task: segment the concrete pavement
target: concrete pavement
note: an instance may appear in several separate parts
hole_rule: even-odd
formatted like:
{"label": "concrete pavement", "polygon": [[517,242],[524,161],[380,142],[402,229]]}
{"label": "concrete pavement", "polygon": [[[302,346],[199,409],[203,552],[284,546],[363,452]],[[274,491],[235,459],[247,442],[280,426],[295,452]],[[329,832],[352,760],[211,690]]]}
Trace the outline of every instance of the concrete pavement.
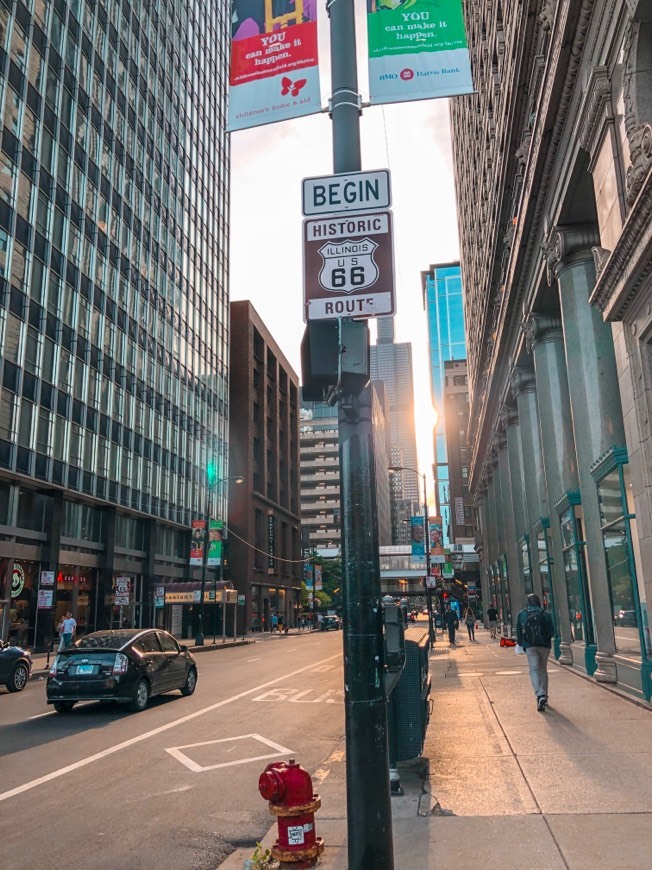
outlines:
{"label": "concrete pavement", "polygon": [[[513,648],[502,648],[480,628],[474,644],[459,634],[459,644],[452,648],[440,636],[431,657],[433,710],[422,758],[400,766],[404,796],[392,799],[395,870],[423,870],[452,864],[464,870],[486,865],[506,870],[647,870],[652,864],[652,707],[616,693],[551,662],[550,667],[550,707],[544,714],[537,711],[524,657],[515,656]],[[316,818],[316,831],[327,843],[319,867],[346,869],[347,832],[344,745],[313,775],[323,804]],[[232,855],[220,866],[225,870],[239,870],[254,850],[242,849]],[[262,843],[269,847],[276,837],[275,825]]]}

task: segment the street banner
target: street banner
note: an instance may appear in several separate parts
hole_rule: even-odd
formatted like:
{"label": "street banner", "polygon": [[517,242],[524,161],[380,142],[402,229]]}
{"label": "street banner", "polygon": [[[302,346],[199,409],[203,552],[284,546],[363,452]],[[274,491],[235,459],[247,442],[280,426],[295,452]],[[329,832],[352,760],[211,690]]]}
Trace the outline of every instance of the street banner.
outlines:
{"label": "street banner", "polygon": [[55,573],[54,571],[41,571],[40,580],[40,587],[54,587]]}
{"label": "street banner", "polygon": [[209,524],[209,539],[206,565],[212,567],[221,565],[224,528],[224,523],[211,518]]}
{"label": "street banner", "polygon": [[424,532],[424,518],[420,516],[414,516],[410,518],[411,536],[411,557],[425,557]]}
{"label": "street banner", "polygon": [[155,586],[154,603],[154,608],[160,608],[164,607],[165,601],[165,586]]}
{"label": "street banner", "polygon": [[429,534],[430,552],[431,556],[438,555],[443,555],[444,551],[443,546],[443,531],[442,518],[437,516],[430,519],[429,524]]}
{"label": "street banner", "polygon": [[203,562],[204,547],[205,541],[205,520],[192,520],[192,533],[190,555],[189,564],[192,566],[202,566]]}
{"label": "street banner", "polygon": [[321,108],[318,61],[317,0],[232,0],[232,37],[229,103],[227,131],[249,128],[319,112]]}
{"label": "street banner", "polygon": [[473,93],[473,88],[462,8],[462,0],[414,0],[410,4],[397,0],[367,0],[367,11],[370,102],[376,104],[436,98]]}
{"label": "street banner", "polygon": [[304,581],[308,590],[312,589],[313,580],[312,565],[308,560],[304,564]]}
{"label": "street banner", "polygon": [[322,572],[322,565],[315,565],[315,591],[323,591]]}

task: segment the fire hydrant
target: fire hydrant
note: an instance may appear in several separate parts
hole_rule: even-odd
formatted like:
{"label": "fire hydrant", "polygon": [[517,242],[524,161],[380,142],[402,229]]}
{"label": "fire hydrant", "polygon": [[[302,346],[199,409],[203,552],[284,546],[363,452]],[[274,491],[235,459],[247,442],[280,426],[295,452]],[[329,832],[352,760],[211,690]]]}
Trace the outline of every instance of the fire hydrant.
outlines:
{"label": "fire hydrant", "polygon": [[304,868],[313,867],[324,848],[323,838],[316,836],[314,814],[321,805],[321,799],[313,790],[313,786],[310,774],[291,758],[287,764],[283,761],[270,763],[259,777],[259,790],[263,798],[269,801],[270,814],[277,816],[278,830],[278,838],[271,850],[273,858],[280,862],[281,867]]}

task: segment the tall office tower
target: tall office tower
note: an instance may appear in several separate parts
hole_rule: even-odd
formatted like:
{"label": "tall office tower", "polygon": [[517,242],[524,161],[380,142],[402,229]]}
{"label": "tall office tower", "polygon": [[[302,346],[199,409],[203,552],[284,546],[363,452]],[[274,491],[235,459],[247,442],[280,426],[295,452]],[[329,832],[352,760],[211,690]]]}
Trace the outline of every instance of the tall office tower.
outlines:
{"label": "tall office tower", "polygon": [[[300,436],[301,520],[306,542],[326,558],[339,556],[341,552],[341,516],[338,408],[323,402],[301,401]],[[382,382],[372,382],[372,416],[374,431],[374,452],[376,475],[378,533],[380,546],[391,544],[389,452],[385,387]]]}
{"label": "tall office tower", "polygon": [[341,553],[341,513],[338,408],[323,402],[311,402],[302,400],[300,415],[300,468],[301,522],[311,549],[315,549],[325,557],[338,557]]}
{"label": "tall office tower", "polygon": [[[418,461],[415,430],[413,373],[411,343],[394,343],[393,319],[381,318],[378,322],[378,335],[377,344],[371,346],[371,378],[384,382],[388,409],[389,444],[391,452],[400,451],[400,461],[392,464],[418,469]],[[410,471],[394,474],[391,485],[392,509],[392,544],[402,543],[408,538],[402,520],[406,518],[404,505],[399,509],[399,502],[419,502],[419,477]]]}
{"label": "tall office tower", "polygon": [[295,626],[301,603],[302,570],[300,544],[299,463],[299,379],[249,300],[231,302],[230,466],[232,475],[244,476],[242,484],[229,483],[230,501],[229,527],[234,533],[229,540],[229,574],[240,593],[246,595],[246,627],[257,631],[268,626],[271,612],[283,613],[287,625]]}
{"label": "tall office tower", "polygon": [[431,265],[429,270],[421,273],[424,305],[427,311],[432,399],[439,418],[435,427],[434,446],[435,462],[434,471],[438,511],[442,517],[445,545],[450,542],[452,525],[450,485],[446,441],[444,397],[445,365],[446,360],[466,359],[466,345],[460,262],[442,264]]}
{"label": "tall office tower", "polygon": [[445,433],[447,448],[448,471],[450,486],[450,499],[451,513],[449,526],[451,544],[475,544],[475,523],[473,511],[473,502],[469,492],[469,463],[468,430],[470,411],[466,360],[444,361],[444,385]]}
{"label": "tall office tower", "polygon": [[[121,600],[123,621],[135,625],[170,624],[171,612],[156,587],[198,576],[188,568],[189,524],[207,506],[206,463],[214,458],[220,477],[227,474],[228,357],[227,258],[229,144],[224,131],[230,12],[223,3],[164,0],[148,3],[68,0],[0,3],[0,93],[4,109],[0,163],[0,591],[29,622],[28,645],[42,645],[56,618],[70,608],[81,632],[116,624]],[[193,591],[179,621],[191,632]],[[214,492],[213,509],[223,514],[224,495]]]}

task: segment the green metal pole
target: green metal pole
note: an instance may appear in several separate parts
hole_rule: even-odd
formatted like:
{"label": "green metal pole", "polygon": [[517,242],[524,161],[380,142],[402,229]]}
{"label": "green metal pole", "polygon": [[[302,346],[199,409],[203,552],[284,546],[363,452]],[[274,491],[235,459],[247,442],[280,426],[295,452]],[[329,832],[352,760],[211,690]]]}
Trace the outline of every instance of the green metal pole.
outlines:
{"label": "green metal pole", "polygon": [[[368,386],[360,396],[339,395],[339,446],[341,475],[345,710],[348,836],[348,870],[394,870],[387,723],[387,702],[384,685],[384,655],[372,414],[372,390]],[[358,93],[354,0],[326,0],[330,23],[333,152],[334,173],[354,172],[361,170],[360,125],[360,98]]]}
{"label": "green metal pole", "polygon": [[195,639],[195,646],[204,646],[204,600],[206,579],[207,555],[209,540],[210,502],[208,494],[207,495],[207,502],[205,518],[203,555],[202,561],[201,590],[199,621],[198,632]]}

